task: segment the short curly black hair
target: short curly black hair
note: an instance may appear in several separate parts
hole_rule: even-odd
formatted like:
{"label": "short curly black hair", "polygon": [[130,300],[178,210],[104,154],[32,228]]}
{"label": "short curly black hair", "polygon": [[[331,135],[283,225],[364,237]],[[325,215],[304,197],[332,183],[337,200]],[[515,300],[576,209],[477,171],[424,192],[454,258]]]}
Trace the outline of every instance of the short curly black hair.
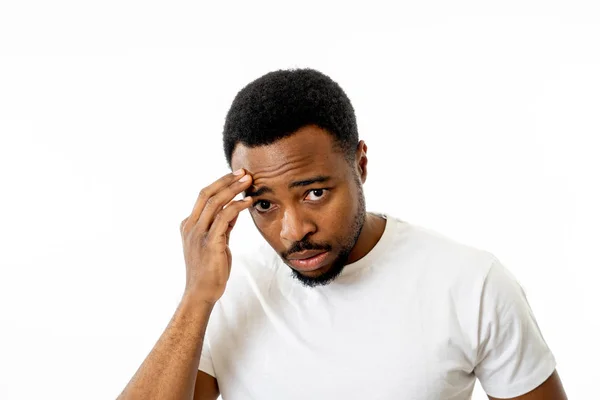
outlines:
{"label": "short curly black hair", "polygon": [[231,167],[232,154],[237,143],[241,143],[249,147],[267,145],[291,135],[304,126],[314,124],[325,130],[333,136],[337,145],[348,161],[352,161],[358,144],[358,132],[354,109],[348,97],[339,85],[328,76],[313,69],[290,69],[274,71],[266,74],[250,83],[238,92],[227,114],[224,126],[223,138],[224,150],[228,165]]}

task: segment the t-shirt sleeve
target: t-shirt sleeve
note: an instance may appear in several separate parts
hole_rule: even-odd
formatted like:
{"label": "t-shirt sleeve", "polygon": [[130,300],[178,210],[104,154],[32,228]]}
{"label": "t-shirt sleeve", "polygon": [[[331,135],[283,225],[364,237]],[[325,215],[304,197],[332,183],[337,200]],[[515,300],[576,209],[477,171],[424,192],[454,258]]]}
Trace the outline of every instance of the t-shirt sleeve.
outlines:
{"label": "t-shirt sleeve", "polygon": [[216,376],[212,360],[210,349],[207,338],[205,338],[202,349],[200,359],[199,365],[198,369],[216,378]]}
{"label": "t-shirt sleeve", "polygon": [[483,284],[481,297],[478,332],[477,362],[474,371],[482,387],[489,396],[500,398],[516,397],[529,392],[543,383],[552,373],[556,366],[556,361],[541,333],[522,287],[515,277],[495,258]]}

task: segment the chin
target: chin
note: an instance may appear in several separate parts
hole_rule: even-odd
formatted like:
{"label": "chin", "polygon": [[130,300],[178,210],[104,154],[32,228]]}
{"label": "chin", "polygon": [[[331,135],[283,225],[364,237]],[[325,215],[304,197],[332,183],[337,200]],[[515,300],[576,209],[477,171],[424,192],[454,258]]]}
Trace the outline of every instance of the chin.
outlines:
{"label": "chin", "polygon": [[331,265],[327,265],[320,267],[317,269],[310,271],[304,271],[296,269],[292,267],[289,267],[297,274],[310,278],[315,278],[320,276],[323,275],[328,272],[331,267]]}
{"label": "chin", "polygon": [[301,282],[304,286],[309,287],[324,286],[334,281],[342,271],[344,267],[344,263],[333,263],[335,264],[330,264],[311,271],[300,271],[291,267],[292,276],[297,280]]}

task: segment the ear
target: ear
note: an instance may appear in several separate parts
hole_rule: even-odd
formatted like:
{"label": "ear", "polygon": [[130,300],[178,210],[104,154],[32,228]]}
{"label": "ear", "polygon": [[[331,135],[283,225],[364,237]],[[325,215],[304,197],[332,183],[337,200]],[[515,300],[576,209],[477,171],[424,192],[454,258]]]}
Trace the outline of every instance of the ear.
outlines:
{"label": "ear", "polygon": [[357,172],[363,184],[365,183],[367,176],[367,165],[368,161],[367,156],[367,146],[364,140],[360,140],[357,148],[355,157]]}

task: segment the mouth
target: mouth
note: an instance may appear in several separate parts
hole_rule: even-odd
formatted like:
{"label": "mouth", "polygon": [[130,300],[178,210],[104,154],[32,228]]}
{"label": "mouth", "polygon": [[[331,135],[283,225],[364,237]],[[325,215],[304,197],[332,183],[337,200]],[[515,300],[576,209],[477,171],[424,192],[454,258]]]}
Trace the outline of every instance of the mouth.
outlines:
{"label": "mouth", "polygon": [[308,251],[300,253],[297,253],[292,256],[294,258],[288,258],[288,262],[296,269],[298,270],[307,272],[316,270],[320,268],[324,265],[324,262],[329,254],[329,251]]}

